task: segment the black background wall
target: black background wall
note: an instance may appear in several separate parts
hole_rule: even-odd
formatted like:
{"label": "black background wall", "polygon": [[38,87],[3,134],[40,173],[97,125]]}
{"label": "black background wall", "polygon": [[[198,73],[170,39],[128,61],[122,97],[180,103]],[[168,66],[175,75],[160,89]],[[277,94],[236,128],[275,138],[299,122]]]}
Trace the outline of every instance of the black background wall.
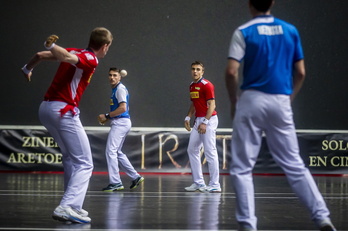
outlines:
{"label": "black background wall", "polygon": [[[188,85],[191,81],[190,65],[193,60],[202,60],[206,66],[205,77],[215,83],[217,106],[221,128],[231,127],[227,94],[224,83],[224,72],[229,42],[233,31],[236,27],[250,19],[246,0],[80,0],[33,0],[29,1],[13,0],[2,2],[0,9],[1,78],[0,89],[0,125],[40,125],[37,114],[38,108],[45,92],[50,83],[58,65],[54,62],[40,64],[33,72],[33,79],[31,83],[27,83],[19,70],[31,57],[37,51],[43,50],[43,42],[47,36],[54,33],[60,36],[58,44],[64,47],[76,47],[83,48],[87,46],[90,31],[97,26],[104,26],[111,30],[115,38],[107,56],[100,60],[100,64],[80,104],[82,122],[86,126],[97,126],[96,118],[98,114],[107,112],[110,89],[107,76],[108,68],[114,66],[128,70],[128,75],[123,81],[131,93],[131,114],[134,127],[181,127],[189,105]],[[348,35],[347,17],[348,0],[277,0],[272,12],[275,16],[290,22],[299,28],[305,53],[305,59],[307,70],[307,78],[302,90],[293,104],[295,121],[298,129],[348,129],[347,85],[348,69],[347,61]]]}

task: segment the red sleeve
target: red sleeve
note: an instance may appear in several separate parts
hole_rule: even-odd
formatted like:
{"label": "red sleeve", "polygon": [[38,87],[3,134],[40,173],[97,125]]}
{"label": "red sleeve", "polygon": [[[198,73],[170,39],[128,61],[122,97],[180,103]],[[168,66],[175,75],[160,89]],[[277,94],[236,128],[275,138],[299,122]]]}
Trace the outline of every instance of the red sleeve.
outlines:
{"label": "red sleeve", "polygon": [[66,48],[67,51],[74,54],[78,57],[79,61],[76,65],[78,68],[86,70],[87,69],[93,69],[97,67],[98,63],[97,57],[92,52],[82,49],[70,48]]}
{"label": "red sleeve", "polygon": [[79,68],[84,69],[93,69],[97,67],[98,63],[98,62],[95,55],[93,53],[89,52],[85,52],[76,54],[78,56],[79,60],[79,62],[75,65]]}
{"label": "red sleeve", "polygon": [[208,100],[215,99],[215,95],[214,86],[210,81],[209,83],[204,86],[206,86],[205,89],[205,96],[206,100]]}

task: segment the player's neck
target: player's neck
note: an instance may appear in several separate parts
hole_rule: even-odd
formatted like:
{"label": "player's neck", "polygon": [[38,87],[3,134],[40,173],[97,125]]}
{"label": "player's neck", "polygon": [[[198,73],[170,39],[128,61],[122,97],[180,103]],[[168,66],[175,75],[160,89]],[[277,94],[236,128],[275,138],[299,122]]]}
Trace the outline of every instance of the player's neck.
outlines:
{"label": "player's neck", "polygon": [[192,81],[195,83],[197,83],[201,81],[203,77],[200,77],[199,79]]}
{"label": "player's neck", "polygon": [[263,16],[267,15],[271,15],[271,9],[269,9],[269,10],[265,12],[261,12],[257,10],[253,7],[251,5],[250,10],[252,17]]}

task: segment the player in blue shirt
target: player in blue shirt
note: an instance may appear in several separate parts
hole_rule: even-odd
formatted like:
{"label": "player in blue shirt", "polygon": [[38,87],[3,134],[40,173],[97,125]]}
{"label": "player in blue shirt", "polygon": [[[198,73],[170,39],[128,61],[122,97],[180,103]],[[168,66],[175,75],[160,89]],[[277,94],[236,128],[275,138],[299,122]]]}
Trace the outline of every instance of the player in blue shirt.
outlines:
{"label": "player in blue shirt", "polygon": [[108,136],[106,148],[106,157],[109,175],[109,185],[103,189],[103,191],[110,192],[122,190],[124,189],[119,172],[120,168],[132,179],[132,183],[129,189],[135,189],[140,183],[144,181],[143,177],[139,175],[130,162],[127,156],[122,151],[124,141],[131,128],[131,122],[129,112],[129,94],[127,89],[121,81],[122,77],[118,68],[110,68],[109,73],[109,81],[112,88],[112,93],[110,99],[110,112],[105,114],[100,114],[98,117],[99,122],[103,125],[108,120],[110,120],[111,128]]}
{"label": "player in blue shirt", "polygon": [[[291,102],[302,86],[305,76],[304,56],[298,31],[293,25],[271,16],[271,10],[274,0],[249,0],[249,8],[253,19],[237,28],[233,34],[229,50],[228,62],[226,70],[226,84],[231,103],[231,113],[233,120],[233,129],[231,149],[232,156],[230,173],[236,195],[236,217],[240,230],[257,230],[257,219],[255,215],[254,190],[252,172],[260,150],[263,132],[266,136],[267,145],[275,161],[284,171],[292,189],[310,211],[312,219],[321,231],[332,231],[336,230],[332,224],[329,215],[329,210],[310,173],[299,154],[299,148],[292,114]],[[238,72],[241,62],[244,62],[243,79],[239,95],[238,84]]]}

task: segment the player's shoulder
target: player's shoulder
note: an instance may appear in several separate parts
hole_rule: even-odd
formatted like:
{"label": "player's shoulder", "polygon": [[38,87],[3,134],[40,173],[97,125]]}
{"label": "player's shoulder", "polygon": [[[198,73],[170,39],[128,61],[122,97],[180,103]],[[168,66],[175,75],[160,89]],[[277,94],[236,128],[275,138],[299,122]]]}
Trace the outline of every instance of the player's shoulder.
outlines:
{"label": "player's shoulder", "polygon": [[274,21],[275,23],[276,24],[277,24],[285,26],[291,29],[295,29],[296,31],[296,27],[292,24],[291,23],[281,19],[277,18],[276,17]]}
{"label": "player's shoulder", "polygon": [[94,68],[98,65],[98,59],[92,50],[88,49],[74,48],[68,48],[66,49],[70,52],[69,53],[77,55],[80,61],[79,63],[81,63],[81,61],[86,64]]}
{"label": "player's shoulder", "polygon": [[284,31],[288,31],[288,33],[298,33],[297,28],[292,24],[284,20],[277,18],[272,15],[261,15],[263,16],[258,16],[250,20],[244,24],[238,27],[236,31],[241,31],[244,35],[248,35],[249,33],[253,34],[255,30],[258,31],[259,27],[260,26],[264,26],[262,25],[269,26],[267,25],[273,26],[277,25],[281,26],[283,32]]}
{"label": "player's shoulder", "polygon": [[92,50],[79,48],[66,48],[67,51],[74,54],[88,54],[94,56],[95,56],[94,52]]}
{"label": "player's shoulder", "polygon": [[81,53],[85,52],[86,49],[76,48],[67,48],[65,49],[71,53]]}
{"label": "player's shoulder", "polygon": [[207,79],[203,78],[201,81],[202,84],[206,86],[213,86],[213,83]]}
{"label": "player's shoulder", "polygon": [[247,22],[238,27],[238,30],[242,30],[250,28],[254,26],[256,26],[260,24],[271,23],[273,23],[275,19],[272,15],[261,15],[263,16],[258,16],[253,18]]}
{"label": "player's shoulder", "polygon": [[121,82],[117,85],[117,90],[124,91],[128,91],[125,85]]}
{"label": "player's shoulder", "polygon": [[126,87],[121,81],[118,86],[120,88],[126,88]]}
{"label": "player's shoulder", "polygon": [[275,18],[275,23],[273,24],[280,25],[282,29],[282,30],[285,35],[298,37],[299,36],[299,32],[295,25],[292,24],[288,22],[278,18]]}

